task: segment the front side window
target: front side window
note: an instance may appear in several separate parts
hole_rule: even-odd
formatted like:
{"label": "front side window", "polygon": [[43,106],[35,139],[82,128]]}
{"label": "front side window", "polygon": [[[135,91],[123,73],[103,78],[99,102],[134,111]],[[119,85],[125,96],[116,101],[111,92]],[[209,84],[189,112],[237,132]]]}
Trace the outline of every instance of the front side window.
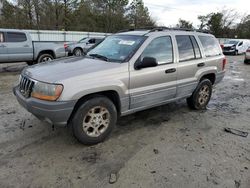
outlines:
{"label": "front side window", "polygon": [[193,47],[193,45],[191,41],[190,36],[186,35],[178,35],[180,36],[176,36],[177,45],[178,45],[179,58],[179,62],[187,61],[190,60],[195,59],[195,53]]}
{"label": "front side window", "polygon": [[3,43],[4,41],[4,33],[0,32],[0,43]]}
{"label": "front side window", "polygon": [[93,38],[89,40],[88,43],[90,44],[94,44],[96,40],[97,39]]}
{"label": "front side window", "polygon": [[13,32],[7,32],[7,36],[8,42],[23,42],[27,40],[25,33]]}
{"label": "front side window", "polygon": [[163,36],[165,37],[160,37],[155,39],[146,47],[141,56],[141,60],[145,57],[152,57],[156,59],[158,64],[172,63],[173,61],[173,51],[171,39],[169,36]]}
{"label": "front side window", "polygon": [[141,45],[144,41],[146,37],[145,36],[129,35],[114,35],[112,36],[106,37],[103,41],[87,53],[87,56],[99,56],[105,57],[108,61],[115,62],[123,62],[129,59],[132,55]]}
{"label": "front side window", "polygon": [[217,39],[212,36],[199,36],[199,38],[204,49],[204,52],[206,57],[210,57],[214,56],[221,55],[221,48],[218,41],[217,40]]}

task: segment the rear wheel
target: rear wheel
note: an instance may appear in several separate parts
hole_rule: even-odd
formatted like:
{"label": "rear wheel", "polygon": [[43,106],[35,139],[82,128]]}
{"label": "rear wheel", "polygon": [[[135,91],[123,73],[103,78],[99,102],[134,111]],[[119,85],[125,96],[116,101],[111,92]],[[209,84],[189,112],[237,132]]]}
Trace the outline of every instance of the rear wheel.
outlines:
{"label": "rear wheel", "polygon": [[76,112],[73,118],[72,123],[72,128],[74,136],[82,143],[88,145],[96,144],[103,141],[110,134],[116,123],[117,119],[117,113],[116,108],[112,101],[105,97],[99,96],[88,100],[81,105]]}
{"label": "rear wheel", "polygon": [[41,54],[37,60],[37,63],[47,62],[48,61],[52,61],[54,59],[52,55],[48,54],[42,54],[42,56]]}
{"label": "rear wheel", "polygon": [[203,79],[198,85],[194,92],[193,93],[191,97],[187,98],[187,103],[190,108],[198,110],[205,109],[210,100],[212,93],[212,85],[211,81],[207,79]]}
{"label": "rear wheel", "polygon": [[82,56],[83,54],[83,50],[80,48],[76,48],[75,50],[74,48],[73,54],[76,56]]}

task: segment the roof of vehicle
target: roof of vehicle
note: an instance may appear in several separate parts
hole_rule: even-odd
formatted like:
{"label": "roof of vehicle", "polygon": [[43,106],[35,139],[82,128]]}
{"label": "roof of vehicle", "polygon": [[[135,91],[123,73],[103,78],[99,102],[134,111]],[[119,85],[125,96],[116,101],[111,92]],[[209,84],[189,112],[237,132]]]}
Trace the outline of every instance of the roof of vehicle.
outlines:
{"label": "roof of vehicle", "polygon": [[147,36],[153,35],[157,32],[165,32],[172,33],[177,34],[175,33],[182,34],[198,34],[196,33],[207,35],[211,35],[208,31],[204,30],[187,29],[183,28],[176,28],[158,27],[154,27],[150,29],[147,28],[143,29],[131,29],[120,31],[115,34],[120,35],[130,35]]}
{"label": "roof of vehicle", "polygon": [[10,31],[15,32],[27,32],[27,31],[19,29],[8,29],[0,28],[0,31],[6,32]]}

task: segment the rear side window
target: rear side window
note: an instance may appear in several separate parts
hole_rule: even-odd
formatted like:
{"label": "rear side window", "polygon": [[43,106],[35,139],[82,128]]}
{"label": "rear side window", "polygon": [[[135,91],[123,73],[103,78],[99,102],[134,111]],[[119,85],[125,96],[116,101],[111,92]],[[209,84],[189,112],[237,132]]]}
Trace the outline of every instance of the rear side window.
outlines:
{"label": "rear side window", "polygon": [[3,43],[4,41],[4,33],[0,32],[0,43]]}
{"label": "rear side window", "polygon": [[179,58],[179,62],[181,62],[189,60],[195,59],[195,53],[192,42],[190,38],[190,36],[186,35],[178,35],[177,37],[176,35],[177,46],[178,44]]}
{"label": "rear side window", "polygon": [[217,39],[211,36],[199,36],[199,38],[203,47],[204,51],[206,57],[210,57],[214,56],[221,55],[221,50],[218,42]]}
{"label": "rear side window", "polygon": [[24,33],[16,32],[8,32],[7,34],[8,42],[23,42],[27,40],[26,35]]}
{"label": "rear side window", "polygon": [[169,36],[163,36],[165,37],[160,37],[153,40],[152,40],[150,44],[146,47],[141,56],[141,60],[142,59],[145,57],[152,57],[156,59],[158,64],[172,63],[173,61],[173,51],[171,39]]}

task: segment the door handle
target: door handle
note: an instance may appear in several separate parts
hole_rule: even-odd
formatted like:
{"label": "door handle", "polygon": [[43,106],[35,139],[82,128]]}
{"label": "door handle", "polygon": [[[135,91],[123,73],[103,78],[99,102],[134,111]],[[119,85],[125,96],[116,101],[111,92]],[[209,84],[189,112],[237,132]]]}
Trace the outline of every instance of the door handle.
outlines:
{"label": "door handle", "polygon": [[174,68],[170,69],[167,69],[165,72],[166,74],[176,72],[176,69]]}
{"label": "door handle", "polygon": [[205,63],[201,63],[197,64],[197,67],[201,67],[205,66]]}
{"label": "door handle", "polygon": [[29,45],[25,45],[22,47],[29,47]]}

